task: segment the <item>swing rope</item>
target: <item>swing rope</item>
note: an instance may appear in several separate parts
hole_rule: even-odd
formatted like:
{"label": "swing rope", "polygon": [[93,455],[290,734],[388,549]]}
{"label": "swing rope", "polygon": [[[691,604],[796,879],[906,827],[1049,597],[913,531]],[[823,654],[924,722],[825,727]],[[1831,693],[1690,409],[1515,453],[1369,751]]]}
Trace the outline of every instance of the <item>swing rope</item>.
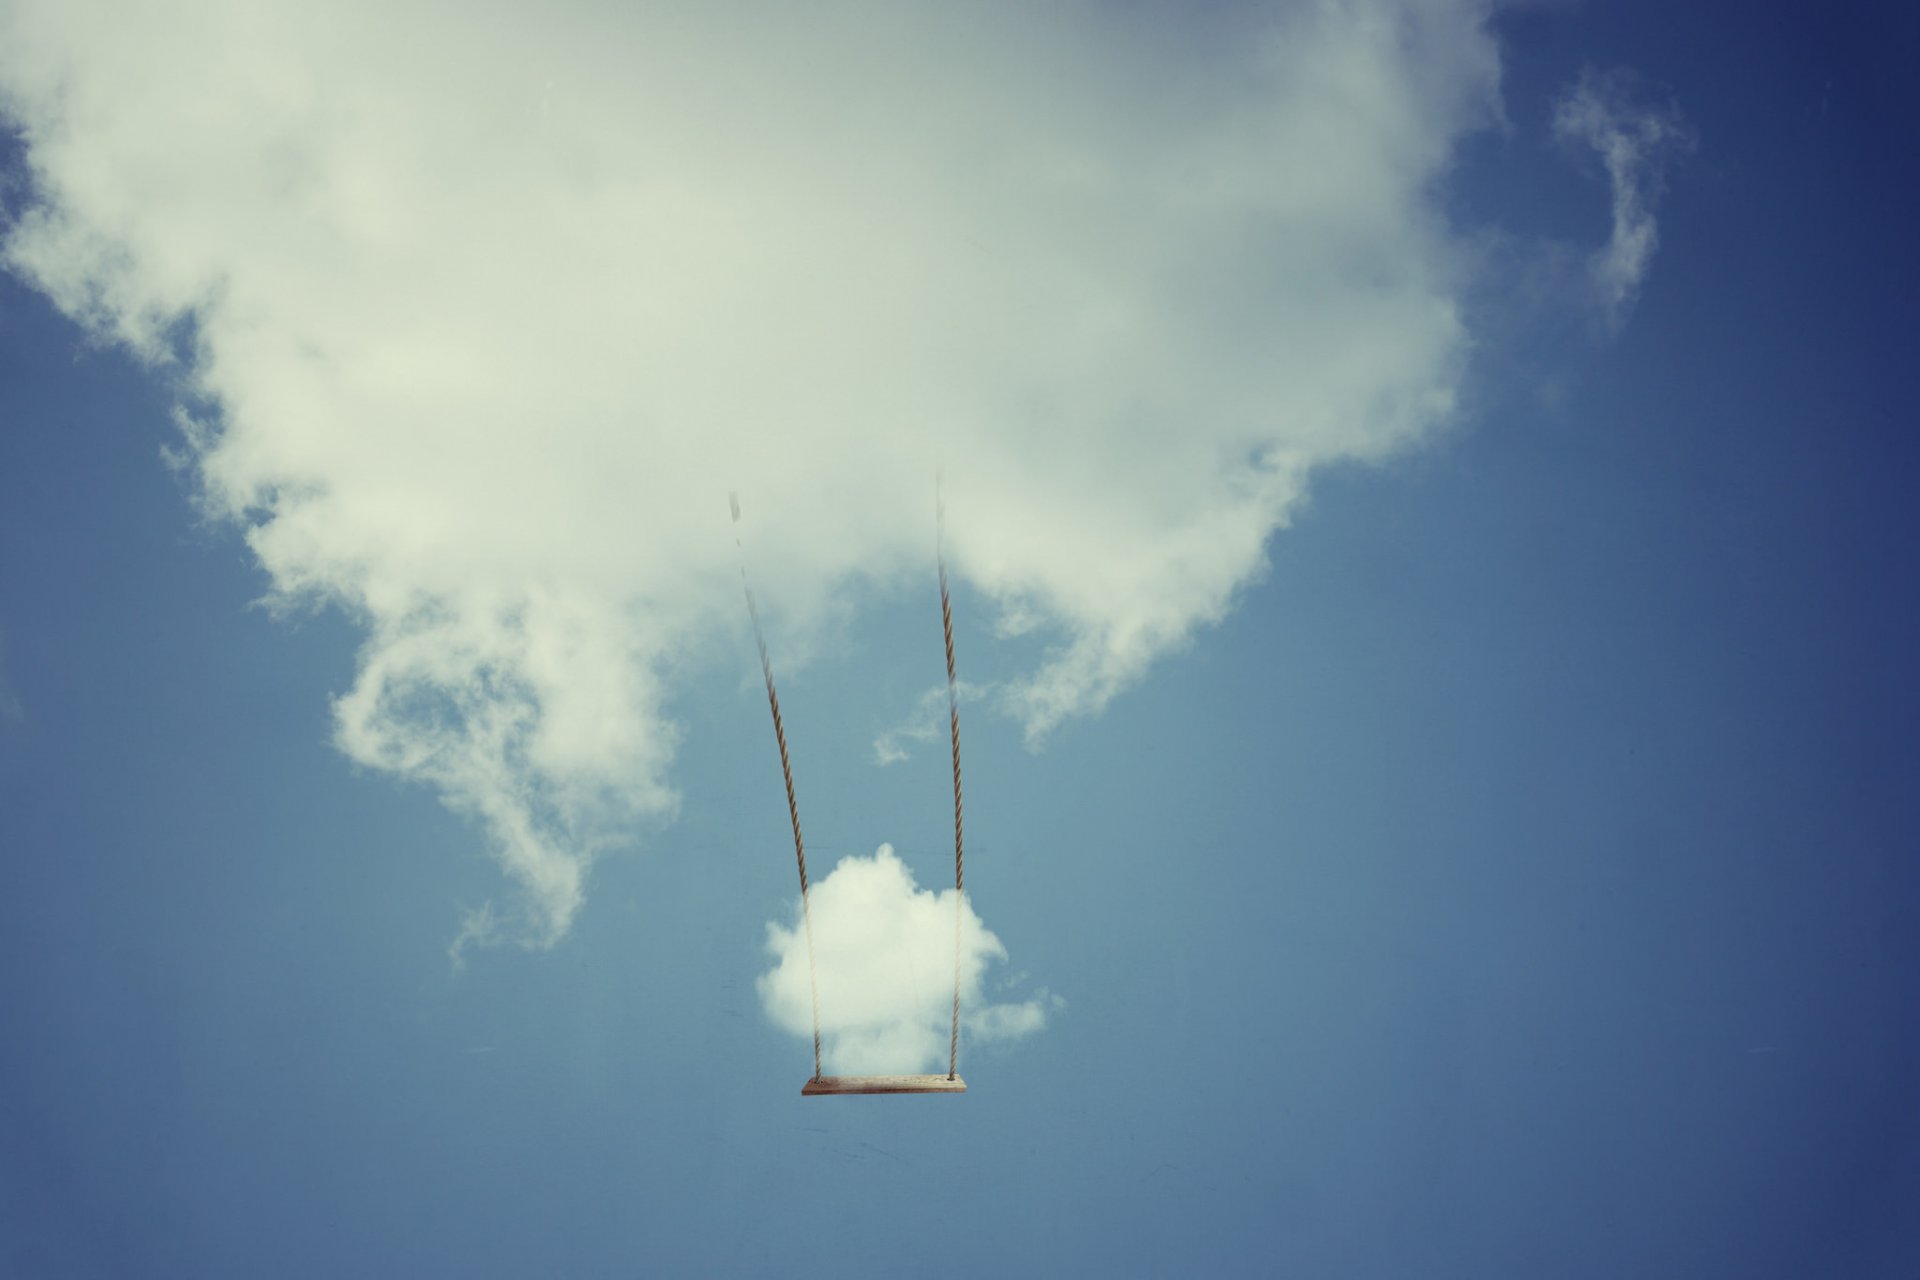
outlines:
{"label": "swing rope", "polygon": [[[796,853],[803,908],[803,922],[808,958],[813,1038],[814,1080],[822,1076],[820,1021],[815,954],[810,914],[810,887],[789,752],[766,642],[752,592],[747,582],[743,553],[739,569],[759,653],[777,741]],[[737,528],[740,516],[737,496],[730,495],[733,520],[736,527],[736,549],[740,546]]]}
{"label": "swing rope", "polygon": [[954,806],[956,902],[954,941],[955,964],[950,1043],[949,1081],[956,1078],[960,1003],[961,932],[964,909],[963,816],[957,685],[951,607],[944,553],[944,504],[937,499],[937,559],[947,672]]}

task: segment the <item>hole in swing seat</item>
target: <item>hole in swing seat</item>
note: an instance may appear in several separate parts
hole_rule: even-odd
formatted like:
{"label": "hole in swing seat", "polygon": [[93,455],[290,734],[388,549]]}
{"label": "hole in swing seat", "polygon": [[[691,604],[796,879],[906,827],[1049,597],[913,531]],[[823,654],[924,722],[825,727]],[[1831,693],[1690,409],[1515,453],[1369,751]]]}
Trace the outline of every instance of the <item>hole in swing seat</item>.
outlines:
{"label": "hole in swing seat", "polygon": [[954,1094],[967,1092],[964,1078],[935,1075],[819,1076],[808,1080],[803,1087],[802,1096],[818,1096],[872,1094],[912,1094],[921,1093]]}

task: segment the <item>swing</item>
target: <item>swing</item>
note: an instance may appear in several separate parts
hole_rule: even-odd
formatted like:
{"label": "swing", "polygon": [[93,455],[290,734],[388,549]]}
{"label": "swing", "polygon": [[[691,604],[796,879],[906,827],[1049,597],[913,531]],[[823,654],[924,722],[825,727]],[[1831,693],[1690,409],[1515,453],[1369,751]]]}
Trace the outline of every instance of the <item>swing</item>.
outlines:
{"label": "swing", "polygon": [[[760,656],[782,768],[800,880],[812,1002],[814,1074],[803,1084],[802,1097],[895,1094],[965,1094],[966,1082],[956,1074],[959,1019],[961,926],[964,904],[962,796],[955,663],[950,601],[942,540],[937,541],[937,557],[948,686],[954,805],[956,909],[955,918],[955,964],[948,1074],[829,1076],[822,1073],[820,1020],[809,901],[809,881],[786,738],[766,644],[750,587],[746,585],[744,561],[741,566],[743,586]],[[730,495],[734,522],[740,521],[737,499]],[[943,531],[944,508],[937,505],[938,527]]]}

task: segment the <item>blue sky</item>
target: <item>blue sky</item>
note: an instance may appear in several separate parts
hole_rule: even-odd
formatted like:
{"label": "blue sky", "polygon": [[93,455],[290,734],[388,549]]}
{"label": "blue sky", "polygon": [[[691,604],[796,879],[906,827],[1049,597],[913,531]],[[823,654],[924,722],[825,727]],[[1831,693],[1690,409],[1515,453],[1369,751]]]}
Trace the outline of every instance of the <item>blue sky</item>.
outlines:
{"label": "blue sky", "polygon": [[[1715,7],[1437,8],[1409,27],[1386,4],[1279,13],[1281,53],[1257,60],[1260,6],[1183,14],[1092,6],[1038,28],[1009,8],[945,27],[838,6],[824,34],[574,13],[532,30],[452,34],[447,72],[406,52],[450,18],[428,6],[315,31],[203,18],[122,33],[25,3],[0,9],[9,262],[0,279],[0,1096],[0,1273],[38,1276],[856,1274],[1906,1277],[1920,1272],[1920,1050],[1912,987],[1920,950],[1915,445],[1904,366],[1914,327],[1912,19]],[[969,1001],[1041,1010],[1045,1028],[962,1038],[965,1098],[801,1100],[810,1052],[762,998],[768,936],[797,906],[786,817],[724,498],[742,492],[747,563],[767,607],[815,878],[888,842],[926,890],[949,875],[946,763],[936,743],[882,768],[874,746],[943,680],[931,543],[934,463],[946,469],[966,752],[969,901],[1004,947]],[[1670,130],[1632,169],[1659,244],[1613,312],[1590,265],[1615,235],[1618,188],[1591,142],[1553,126],[1582,83],[1605,83],[1609,122]],[[661,96],[632,101],[613,71],[658,40]],[[897,957],[840,975],[846,1009]]]}

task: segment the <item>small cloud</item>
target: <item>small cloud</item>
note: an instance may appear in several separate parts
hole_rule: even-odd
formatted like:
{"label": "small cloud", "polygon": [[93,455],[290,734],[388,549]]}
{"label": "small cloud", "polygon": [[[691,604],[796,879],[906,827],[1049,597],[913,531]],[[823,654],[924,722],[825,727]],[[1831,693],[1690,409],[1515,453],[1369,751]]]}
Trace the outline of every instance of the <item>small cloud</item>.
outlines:
{"label": "small cloud", "polygon": [[970,1033],[988,1039],[1006,1039],[1017,1038],[1045,1028],[1047,1011],[1064,1007],[1065,1000],[1041,989],[1034,998],[1020,1003],[989,1006],[963,1019]]}
{"label": "small cloud", "polygon": [[1661,192],[1665,166],[1674,155],[1692,148],[1695,139],[1674,106],[1645,106],[1635,78],[1625,71],[1600,72],[1589,68],[1560,99],[1555,110],[1554,133],[1562,141],[1593,146],[1605,164],[1612,190],[1612,229],[1608,243],[1595,254],[1589,267],[1610,325],[1618,326],[1640,290],[1659,240],[1653,209]]}
{"label": "small cloud", "polygon": [[[946,1061],[955,968],[955,892],[922,890],[886,843],[870,858],[848,857],[811,889],[811,914],[824,1068],[830,1073],[866,1074],[931,1070]],[[964,1026],[970,1041],[1016,1039],[1044,1029],[1048,1012],[1065,1003],[1043,989],[1026,1001],[985,1004],[982,979],[990,962],[1006,959],[1006,949],[966,903],[962,905],[958,963]],[[766,945],[776,964],[756,982],[767,1016],[779,1027],[804,1038],[812,1035],[812,1007],[806,938],[796,903],[791,924],[768,923]]]}
{"label": "small cloud", "polygon": [[[944,738],[948,729],[947,689],[944,684],[928,689],[902,722],[876,736],[873,745],[874,758],[877,765],[885,766],[904,761],[913,753],[910,744],[927,745]],[[961,703],[979,700],[992,690],[992,685],[981,685],[960,681],[955,688]]]}
{"label": "small cloud", "polygon": [[501,930],[490,901],[476,908],[463,912],[460,930],[446,951],[455,973],[462,972],[466,964],[465,952],[470,945],[483,948],[499,944],[501,940]]}

